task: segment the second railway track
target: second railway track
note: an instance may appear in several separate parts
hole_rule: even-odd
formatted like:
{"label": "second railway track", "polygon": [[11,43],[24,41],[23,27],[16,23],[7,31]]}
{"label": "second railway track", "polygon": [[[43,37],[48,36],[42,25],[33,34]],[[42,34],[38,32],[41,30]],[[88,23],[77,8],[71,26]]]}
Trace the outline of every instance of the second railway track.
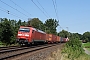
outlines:
{"label": "second railway track", "polygon": [[46,48],[58,45],[61,43],[57,44],[53,44],[47,45],[47,44],[43,46],[43,45],[31,47],[21,47],[23,48],[19,47],[15,49],[4,50],[0,51],[0,60],[4,60],[5,59],[6,60],[20,55],[32,52]]}

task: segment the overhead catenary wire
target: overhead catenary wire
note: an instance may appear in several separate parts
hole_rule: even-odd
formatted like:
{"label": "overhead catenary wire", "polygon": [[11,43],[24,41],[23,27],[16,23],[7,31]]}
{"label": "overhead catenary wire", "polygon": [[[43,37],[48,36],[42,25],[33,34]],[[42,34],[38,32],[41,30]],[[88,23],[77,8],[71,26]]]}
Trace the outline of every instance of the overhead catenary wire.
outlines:
{"label": "overhead catenary wire", "polygon": [[54,7],[54,11],[55,9],[56,16],[58,20],[59,22],[59,20],[56,7],[55,8],[56,1],[54,4],[54,0],[52,0]]}
{"label": "overhead catenary wire", "polygon": [[40,3],[38,0],[37,1],[38,3],[48,16],[49,18],[50,16],[44,8]]}
{"label": "overhead catenary wire", "polygon": [[55,1],[56,10],[58,21],[59,22],[58,12],[56,0]]}
{"label": "overhead catenary wire", "polygon": [[[58,20],[59,23],[59,20],[58,13],[57,6],[56,0],[54,0],[56,1],[52,0],[55,12],[56,16]],[[61,28],[61,25],[59,25],[61,29],[63,29],[64,30],[62,26]]]}
{"label": "overhead catenary wire", "polygon": [[17,11],[27,17],[29,17],[15,8],[6,3],[1,0],[0,0],[1,2],[8,6]]}
{"label": "overhead catenary wire", "polygon": [[8,10],[1,7],[0,6],[0,10],[10,15],[20,18],[24,20],[26,20],[21,17],[17,16],[17,14],[14,14]]}
{"label": "overhead catenary wire", "polygon": [[48,17],[37,5],[33,0],[31,0],[38,9],[48,18]]}
{"label": "overhead catenary wire", "polygon": [[[5,11],[1,9],[0,10],[8,14],[10,14],[14,16],[16,15],[11,14],[9,10]],[[17,15],[16,17],[18,17]]]}
{"label": "overhead catenary wire", "polygon": [[20,8],[25,12],[29,14],[30,16],[34,16],[28,12],[24,9],[14,2],[15,1],[10,0],[11,2]]}

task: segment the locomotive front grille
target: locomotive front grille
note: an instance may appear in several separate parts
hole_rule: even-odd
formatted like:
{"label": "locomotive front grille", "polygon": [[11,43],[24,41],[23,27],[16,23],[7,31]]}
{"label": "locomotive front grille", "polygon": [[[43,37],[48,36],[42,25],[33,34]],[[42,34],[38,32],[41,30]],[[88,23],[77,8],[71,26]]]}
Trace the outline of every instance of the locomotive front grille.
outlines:
{"label": "locomotive front grille", "polygon": [[20,38],[19,41],[19,43],[27,43],[29,41],[26,39]]}

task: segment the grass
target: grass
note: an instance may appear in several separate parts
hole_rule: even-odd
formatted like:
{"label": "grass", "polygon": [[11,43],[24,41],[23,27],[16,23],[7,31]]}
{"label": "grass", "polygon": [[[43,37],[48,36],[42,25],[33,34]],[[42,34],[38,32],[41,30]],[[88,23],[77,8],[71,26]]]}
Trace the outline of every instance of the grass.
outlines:
{"label": "grass", "polygon": [[0,42],[0,47],[4,47],[13,46],[19,46],[19,44],[13,44],[6,46],[4,43]]}
{"label": "grass", "polygon": [[84,53],[81,55],[79,55],[81,56],[74,60],[90,60],[90,56]]}
{"label": "grass", "polygon": [[86,49],[90,51],[90,48],[86,48]]}
{"label": "grass", "polygon": [[[62,50],[60,49],[55,50],[57,51],[52,52],[48,58],[45,60],[73,60],[71,59],[69,59],[67,54],[66,53],[62,53]],[[75,60],[90,60],[90,56],[84,53],[82,54],[77,58],[73,59]]]}
{"label": "grass", "polygon": [[0,47],[3,47],[4,46],[2,42],[0,42]]}
{"label": "grass", "polygon": [[[61,50],[62,49],[58,49],[52,53],[51,54],[46,60],[90,60],[90,55],[87,55],[83,50],[81,54],[80,51],[76,49],[76,50],[73,51],[74,48],[73,49],[69,47],[67,47],[69,48],[65,47]],[[85,46],[86,47],[90,46],[90,42],[82,44],[84,49]],[[77,48],[79,47],[74,47],[76,48]],[[79,52],[80,54],[81,55],[78,54]],[[76,56],[80,55],[79,56],[79,57]],[[90,51],[90,48],[88,48],[89,49]]]}
{"label": "grass", "polygon": [[90,42],[82,44],[83,48],[85,48],[90,51]]}
{"label": "grass", "polygon": [[89,47],[90,49],[90,42],[82,44],[83,47],[86,48],[84,47],[88,48]]}

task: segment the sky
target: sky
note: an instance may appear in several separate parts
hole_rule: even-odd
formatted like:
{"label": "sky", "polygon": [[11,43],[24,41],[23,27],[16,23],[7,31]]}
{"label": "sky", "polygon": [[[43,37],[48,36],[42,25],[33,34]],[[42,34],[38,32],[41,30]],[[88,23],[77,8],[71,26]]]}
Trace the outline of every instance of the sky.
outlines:
{"label": "sky", "polygon": [[[90,24],[90,0],[39,0],[33,0],[33,3],[32,0],[0,0],[0,18],[3,18],[14,19],[18,21],[20,18],[23,21],[28,21],[28,18],[39,18],[43,23],[48,19],[52,18],[58,20],[59,20],[59,25],[61,25],[57,27],[57,32],[61,31],[63,29],[68,31],[72,33],[77,33],[84,34],[82,33],[89,31],[90,33],[90,26],[89,28]],[[53,1],[54,1],[54,5],[53,2]],[[59,27],[61,26],[62,28]],[[54,7],[55,5],[55,9]],[[55,11],[56,9],[56,13]]]}

